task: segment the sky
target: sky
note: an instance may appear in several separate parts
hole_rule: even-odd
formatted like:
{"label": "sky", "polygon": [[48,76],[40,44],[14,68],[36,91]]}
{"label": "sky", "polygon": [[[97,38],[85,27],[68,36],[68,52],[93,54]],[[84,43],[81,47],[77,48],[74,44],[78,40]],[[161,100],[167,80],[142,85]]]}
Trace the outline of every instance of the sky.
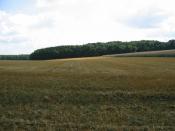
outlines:
{"label": "sky", "polygon": [[152,40],[167,41],[175,38],[175,7],[174,9],[175,1],[173,0],[0,0],[0,54],[26,54],[31,53],[35,50],[41,48],[63,45],[71,45],[84,44],[94,42],[121,41],[146,40]]}

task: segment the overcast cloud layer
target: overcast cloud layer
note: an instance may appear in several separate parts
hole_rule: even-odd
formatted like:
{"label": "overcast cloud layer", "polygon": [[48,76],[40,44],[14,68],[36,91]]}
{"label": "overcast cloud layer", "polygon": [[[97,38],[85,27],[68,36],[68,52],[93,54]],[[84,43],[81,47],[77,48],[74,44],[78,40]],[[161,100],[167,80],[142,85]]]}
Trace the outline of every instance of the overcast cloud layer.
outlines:
{"label": "overcast cloud layer", "polygon": [[[0,0],[0,54],[17,54],[30,53],[36,49],[46,47],[62,45],[79,44],[84,44],[90,42],[102,42],[118,40],[125,41],[148,39],[146,40],[155,40],[166,41],[175,37],[175,7],[174,9],[175,1],[173,0],[23,0],[23,4],[20,0]],[[16,4],[13,2],[16,1]]]}

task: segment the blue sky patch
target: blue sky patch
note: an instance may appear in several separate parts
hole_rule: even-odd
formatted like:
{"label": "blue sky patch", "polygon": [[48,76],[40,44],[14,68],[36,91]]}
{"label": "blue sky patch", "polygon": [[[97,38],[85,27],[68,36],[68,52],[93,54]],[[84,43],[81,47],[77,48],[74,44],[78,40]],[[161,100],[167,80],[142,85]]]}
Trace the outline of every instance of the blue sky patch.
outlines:
{"label": "blue sky patch", "polygon": [[15,13],[13,12],[27,11],[31,10],[31,8],[34,4],[34,0],[0,0],[0,10],[7,11],[5,12],[10,12]]}

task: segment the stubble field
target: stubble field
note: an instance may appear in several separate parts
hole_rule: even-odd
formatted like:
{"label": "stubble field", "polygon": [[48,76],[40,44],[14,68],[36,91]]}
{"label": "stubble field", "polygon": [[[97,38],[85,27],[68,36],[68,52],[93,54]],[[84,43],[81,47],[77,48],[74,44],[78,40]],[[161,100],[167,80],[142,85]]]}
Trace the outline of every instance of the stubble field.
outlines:
{"label": "stubble field", "polygon": [[159,58],[153,57],[149,58],[145,57],[95,57],[93,58],[84,58],[42,61],[0,61],[0,130],[26,130],[35,131],[70,130],[109,130],[126,131],[131,130],[135,131],[162,130],[175,130],[174,124],[175,122],[175,58]]}

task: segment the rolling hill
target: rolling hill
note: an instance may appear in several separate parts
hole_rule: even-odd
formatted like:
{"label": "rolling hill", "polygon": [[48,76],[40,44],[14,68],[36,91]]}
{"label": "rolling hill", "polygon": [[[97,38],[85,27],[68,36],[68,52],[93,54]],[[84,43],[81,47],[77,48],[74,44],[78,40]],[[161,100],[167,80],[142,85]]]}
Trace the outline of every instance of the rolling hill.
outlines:
{"label": "rolling hill", "polygon": [[127,53],[120,54],[106,55],[107,56],[123,57],[175,57],[175,50],[163,50],[159,51],[149,51],[141,52]]}

